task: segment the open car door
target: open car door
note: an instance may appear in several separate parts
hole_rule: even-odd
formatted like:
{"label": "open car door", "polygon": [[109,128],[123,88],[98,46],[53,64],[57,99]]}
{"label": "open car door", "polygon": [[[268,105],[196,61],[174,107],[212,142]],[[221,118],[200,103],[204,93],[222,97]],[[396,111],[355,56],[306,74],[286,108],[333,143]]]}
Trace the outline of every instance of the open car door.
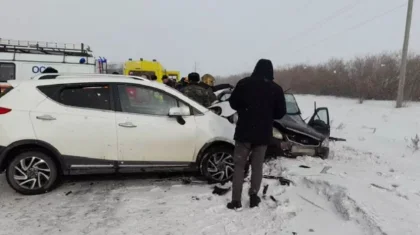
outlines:
{"label": "open car door", "polygon": [[330,125],[329,112],[328,108],[324,107],[323,107],[315,109],[315,112],[307,124],[319,132],[329,137],[330,135]]}

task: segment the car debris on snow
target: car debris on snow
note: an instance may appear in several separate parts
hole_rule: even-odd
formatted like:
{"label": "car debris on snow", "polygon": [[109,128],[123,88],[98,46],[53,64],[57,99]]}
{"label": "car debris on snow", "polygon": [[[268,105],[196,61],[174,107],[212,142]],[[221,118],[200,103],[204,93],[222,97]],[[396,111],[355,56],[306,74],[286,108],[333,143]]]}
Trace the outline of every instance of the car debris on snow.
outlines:
{"label": "car debris on snow", "polygon": [[393,190],[379,185],[374,183],[371,183],[371,186],[381,189],[385,190],[389,192],[393,191]]}
{"label": "car debris on snow", "polygon": [[304,200],[318,208],[322,210],[327,211],[327,210],[311,201],[308,199],[300,195],[297,195],[300,197]]}
{"label": "car debris on snow", "polygon": [[326,174],[328,170],[332,168],[331,166],[325,166],[320,173],[322,174]]}

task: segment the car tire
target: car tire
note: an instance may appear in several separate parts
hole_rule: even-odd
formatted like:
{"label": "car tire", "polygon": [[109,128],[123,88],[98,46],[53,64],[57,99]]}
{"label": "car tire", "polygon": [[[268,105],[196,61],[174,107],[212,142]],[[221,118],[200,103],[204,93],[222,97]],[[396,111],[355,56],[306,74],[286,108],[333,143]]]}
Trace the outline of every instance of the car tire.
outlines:
{"label": "car tire", "polygon": [[330,150],[328,149],[326,149],[321,152],[323,153],[319,153],[318,156],[320,158],[323,160],[325,160],[329,158],[329,154]]}
{"label": "car tire", "polygon": [[[224,146],[216,146],[218,147],[213,147],[209,149],[205,152],[204,156],[201,160],[200,165],[200,173],[207,179],[209,183],[225,183],[231,181],[233,176],[234,168],[233,155],[234,151],[234,147]],[[246,163],[244,178],[246,178],[249,172],[250,164],[249,162]],[[220,164],[217,166],[218,162]],[[223,175],[223,177],[220,176]]]}
{"label": "car tire", "polygon": [[24,195],[34,195],[46,193],[52,190],[58,181],[58,170],[57,166],[51,157],[44,153],[39,151],[31,151],[21,153],[14,158],[8,163],[6,171],[6,176],[8,184],[17,192]]}

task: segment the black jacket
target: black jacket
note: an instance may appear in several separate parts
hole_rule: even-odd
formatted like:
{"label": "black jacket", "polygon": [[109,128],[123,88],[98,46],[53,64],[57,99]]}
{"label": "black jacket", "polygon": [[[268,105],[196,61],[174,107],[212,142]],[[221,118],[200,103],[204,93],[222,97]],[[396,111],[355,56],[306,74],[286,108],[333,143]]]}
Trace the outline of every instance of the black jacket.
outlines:
{"label": "black jacket", "polygon": [[273,82],[273,68],[271,61],[262,59],[257,64],[252,75],[239,81],[236,87],[232,93],[229,100],[231,107],[238,112],[239,117],[236,128],[234,139],[241,142],[254,144],[255,145],[268,145],[272,136],[273,123],[274,119],[281,119],[286,113],[286,107],[284,94],[283,90],[280,86]]}

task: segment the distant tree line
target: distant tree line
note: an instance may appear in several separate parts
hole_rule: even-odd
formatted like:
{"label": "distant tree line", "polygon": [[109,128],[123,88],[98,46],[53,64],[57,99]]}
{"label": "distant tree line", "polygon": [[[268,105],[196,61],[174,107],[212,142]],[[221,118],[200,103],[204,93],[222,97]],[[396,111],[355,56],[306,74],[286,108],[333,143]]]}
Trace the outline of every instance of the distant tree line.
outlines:
{"label": "distant tree line", "polygon": [[[346,61],[341,59],[332,59],[327,62],[315,65],[301,64],[280,67],[275,70],[275,81],[281,85],[284,90],[288,90],[294,93],[303,94],[325,95],[332,96],[356,98],[361,102],[365,100],[392,100],[396,99],[399,80],[399,74],[401,57],[400,53],[380,53],[382,54],[369,55],[362,57],[357,57],[351,60]],[[405,92],[405,100],[420,101],[420,55],[412,53],[409,57],[407,68]],[[242,78],[249,75],[247,72],[242,74],[217,79],[222,83],[229,83],[234,85]]]}

